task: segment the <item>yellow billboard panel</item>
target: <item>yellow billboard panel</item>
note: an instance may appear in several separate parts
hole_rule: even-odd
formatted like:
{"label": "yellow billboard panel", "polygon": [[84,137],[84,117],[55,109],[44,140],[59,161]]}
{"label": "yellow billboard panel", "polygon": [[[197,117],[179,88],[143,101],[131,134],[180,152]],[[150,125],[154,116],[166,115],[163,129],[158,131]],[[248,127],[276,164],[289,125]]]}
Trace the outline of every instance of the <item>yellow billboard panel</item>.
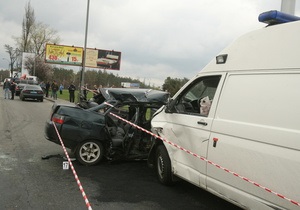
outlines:
{"label": "yellow billboard panel", "polygon": [[50,44],[46,44],[46,49],[45,62],[49,63],[65,65],[71,65],[82,66],[83,54],[83,49],[82,47],[78,47],[61,45]]}
{"label": "yellow billboard panel", "polygon": [[96,68],[97,66],[98,50],[96,49],[86,49],[86,55],[85,66]]}

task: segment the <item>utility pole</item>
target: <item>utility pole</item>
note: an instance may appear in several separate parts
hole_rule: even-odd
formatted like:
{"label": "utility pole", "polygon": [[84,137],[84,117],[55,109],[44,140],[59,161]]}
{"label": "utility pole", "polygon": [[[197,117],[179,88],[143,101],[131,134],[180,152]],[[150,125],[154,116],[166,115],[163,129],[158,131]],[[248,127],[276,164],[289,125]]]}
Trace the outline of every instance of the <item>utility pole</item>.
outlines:
{"label": "utility pole", "polygon": [[[83,85],[84,87],[84,75],[85,71],[86,57],[87,40],[88,28],[89,11],[89,8],[90,0],[87,0],[87,7],[86,20],[85,35],[84,50],[83,57],[82,70],[81,74],[80,89]],[[82,95],[83,94],[83,90],[81,90]]]}

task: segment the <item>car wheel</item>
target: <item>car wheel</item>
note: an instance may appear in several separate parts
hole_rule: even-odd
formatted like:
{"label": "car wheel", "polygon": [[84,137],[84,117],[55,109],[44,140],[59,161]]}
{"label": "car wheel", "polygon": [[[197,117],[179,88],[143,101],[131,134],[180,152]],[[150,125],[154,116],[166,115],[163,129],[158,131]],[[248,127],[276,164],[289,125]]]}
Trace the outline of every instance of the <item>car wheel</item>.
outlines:
{"label": "car wheel", "polygon": [[89,141],[85,141],[79,144],[75,152],[76,158],[81,164],[91,166],[91,165],[95,165],[101,161],[103,157],[104,152],[104,148],[101,142],[93,140],[87,140]]}
{"label": "car wheel", "polygon": [[25,101],[25,98],[23,97],[20,98],[22,99],[20,100]]}
{"label": "car wheel", "polygon": [[171,161],[170,160],[168,153],[164,145],[159,145],[156,151],[156,170],[158,178],[161,183],[165,185],[171,185],[174,183],[172,179]]}
{"label": "car wheel", "polygon": [[43,102],[43,98],[42,99],[41,97],[40,102]]}

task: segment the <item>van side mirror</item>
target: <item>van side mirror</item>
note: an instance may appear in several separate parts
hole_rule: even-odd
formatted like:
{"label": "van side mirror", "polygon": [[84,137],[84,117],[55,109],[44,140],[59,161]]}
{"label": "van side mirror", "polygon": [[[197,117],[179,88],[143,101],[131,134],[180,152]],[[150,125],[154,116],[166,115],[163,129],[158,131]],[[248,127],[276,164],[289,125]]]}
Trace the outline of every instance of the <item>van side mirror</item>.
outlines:
{"label": "van side mirror", "polygon": [[176,112],[175,106],[176,100],[172,99],[170,99],[168,103],[167,102],[165,112],[168,113],[172,113]]}

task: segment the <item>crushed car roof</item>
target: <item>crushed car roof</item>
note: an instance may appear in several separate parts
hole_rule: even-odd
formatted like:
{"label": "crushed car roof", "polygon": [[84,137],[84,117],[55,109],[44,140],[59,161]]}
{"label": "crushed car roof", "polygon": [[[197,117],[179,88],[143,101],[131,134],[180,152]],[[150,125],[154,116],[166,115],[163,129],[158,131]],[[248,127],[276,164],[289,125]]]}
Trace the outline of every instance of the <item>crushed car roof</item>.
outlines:
{"label": "crushed car roof", "polygon": [[124,102],[130,102],[151,103],[157,103],[166,104],[168,101],[169,97],[169,93],[164,91],[149,89],[142,89],[112,88],[101,88],[101,93],[107,101],[108,100],[116,100]]}

